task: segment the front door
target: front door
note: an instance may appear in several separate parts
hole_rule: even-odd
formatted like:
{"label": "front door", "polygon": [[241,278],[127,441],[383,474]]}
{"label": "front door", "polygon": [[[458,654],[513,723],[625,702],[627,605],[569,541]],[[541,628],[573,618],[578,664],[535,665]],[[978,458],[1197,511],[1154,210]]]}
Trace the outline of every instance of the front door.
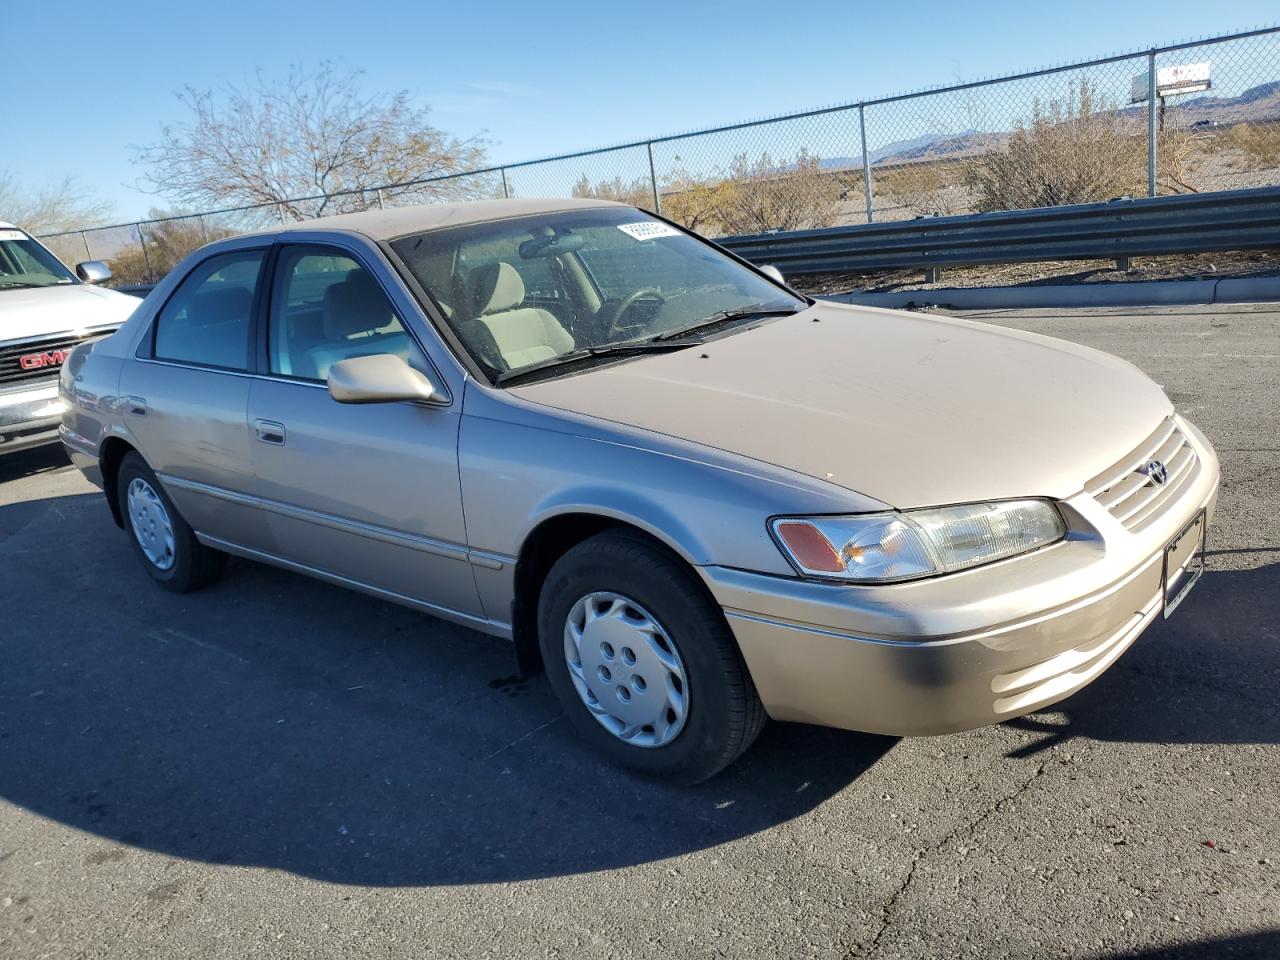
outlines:
{"label": "front door", "polygon": [[482,615],[467,553],[457,464],[458,404],[395,403],[350,405],[333,401],[324,382],[331,365],[358,355],[393,353],[440,383],[372,271],[341,248],[301,244],[281,246],[274,272],[266,328],[267,375],[252,382],[248,411],[256,494],[264,507],[281,558],[314,570],[462,614]]}

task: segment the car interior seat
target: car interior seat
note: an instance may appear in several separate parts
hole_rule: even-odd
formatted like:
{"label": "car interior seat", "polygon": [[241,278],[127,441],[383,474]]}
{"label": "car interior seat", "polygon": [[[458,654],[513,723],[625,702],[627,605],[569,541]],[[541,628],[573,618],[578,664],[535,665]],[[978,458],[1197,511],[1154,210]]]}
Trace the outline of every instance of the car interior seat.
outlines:
{"label": "car interior seat", "polygon": [[511,264],[500,261],[475,268],[467,275],[468,299],[474,322],[478,322],[488,331],[504,363],[509,369],[522,367],[569,352],[575,347],[575,339],[550,312],[536,307],[524,307],[525,289],[520,275]]}
{"label": "car interior seat", "polygon": [[356,356],[390,353],[409,361],[413,351],[411,338],[402,328],[385,294],[374,279],[362,270],[352,270],[342,282],[330,285],[323,294],[321,330],[324,340],[300,351],[291,345],[293,375],[324,380],[333,363]]}

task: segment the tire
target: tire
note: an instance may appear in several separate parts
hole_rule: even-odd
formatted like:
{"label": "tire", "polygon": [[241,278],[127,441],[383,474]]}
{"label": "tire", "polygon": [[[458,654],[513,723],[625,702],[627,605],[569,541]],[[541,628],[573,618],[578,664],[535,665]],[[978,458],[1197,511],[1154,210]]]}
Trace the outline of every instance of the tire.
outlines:
{"label": "tire", "polygon": [[[727,767],[755,741],[767,717],[722,612],[683,563],[665,551],[624,532],[607,532],[591,537],[567,551],[551,568],[539,596],[538,622],[541,651],[550,683],[575,728],[600,752],[613,761],[649,775],[689,785],[706,780]],[[657,720],[637,727],[637,714]]]}
{"label": "tire", "polygon": [[[220,577],[226,565],[226,555],[201,544],[173,504],[154,473],[139,454],[131,451],[122,458],[117,475],[117,497],[126,532],[145,570],[158,585],[174,593],[185,593],[210,585]],[[165,522],[170,528],[170,536],[165,535]],[[131,509],[131,490],[135,501]]]}

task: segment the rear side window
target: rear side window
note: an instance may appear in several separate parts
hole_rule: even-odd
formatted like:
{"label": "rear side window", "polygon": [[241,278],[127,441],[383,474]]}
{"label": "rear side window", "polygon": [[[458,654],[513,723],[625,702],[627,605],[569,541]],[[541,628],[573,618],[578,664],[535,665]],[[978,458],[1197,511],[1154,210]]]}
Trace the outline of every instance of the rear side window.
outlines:
{"label": "rear side window", "polygon": [[234,252],[211,258],[195,267],[164,306],[155,321],[154,358],[239,371],[249,370],[250,361],[250,319],[265,250]]}

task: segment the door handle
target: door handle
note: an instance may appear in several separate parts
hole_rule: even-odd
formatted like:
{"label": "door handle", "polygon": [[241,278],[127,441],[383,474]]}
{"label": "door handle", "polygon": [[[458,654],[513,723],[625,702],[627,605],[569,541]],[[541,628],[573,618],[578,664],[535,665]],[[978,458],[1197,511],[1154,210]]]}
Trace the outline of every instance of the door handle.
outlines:
{"label": "door handle", "polygon": [[283,424],[273,421],[259,419],[254,422],[258,441],[275,445],[284,445],[286,441],[286,430]]}
{"label": "door handle", "polygon": [[145,398],[130,395],[127,399],[127,407],[128,413],[138,416],[145,416],[147,412],[147,402]]}

